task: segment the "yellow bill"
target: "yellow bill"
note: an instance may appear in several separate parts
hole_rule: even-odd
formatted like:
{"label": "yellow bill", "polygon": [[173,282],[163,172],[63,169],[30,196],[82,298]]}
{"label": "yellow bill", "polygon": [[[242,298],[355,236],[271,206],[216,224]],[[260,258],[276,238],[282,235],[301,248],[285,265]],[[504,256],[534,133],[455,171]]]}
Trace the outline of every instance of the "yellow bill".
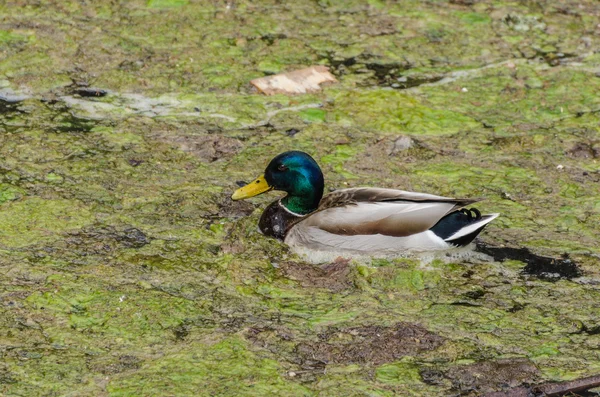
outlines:
{"label": "yellow bill", "polygon": [[269,186],[263,174],[254,181],[250,183],[245,186],[238,189],[234,192],[231,198],[234,200],[239,200],[248,198],[253,197],[260,194],[273,189],[271,186]]}

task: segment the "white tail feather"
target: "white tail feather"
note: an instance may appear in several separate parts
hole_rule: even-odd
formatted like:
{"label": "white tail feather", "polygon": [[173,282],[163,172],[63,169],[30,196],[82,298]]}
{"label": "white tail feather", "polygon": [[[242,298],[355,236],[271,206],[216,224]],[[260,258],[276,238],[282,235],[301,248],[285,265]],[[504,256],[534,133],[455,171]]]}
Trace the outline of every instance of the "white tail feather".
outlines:
{"label": "white tail feather", "polygon": [[489,214],[483,215],[481,219],[478,221],[462,228],[449,237],[443,241],[450,242],[470,234],[476,231],[484,226],[493,220],[501,214],[495,213],[493,214]]}

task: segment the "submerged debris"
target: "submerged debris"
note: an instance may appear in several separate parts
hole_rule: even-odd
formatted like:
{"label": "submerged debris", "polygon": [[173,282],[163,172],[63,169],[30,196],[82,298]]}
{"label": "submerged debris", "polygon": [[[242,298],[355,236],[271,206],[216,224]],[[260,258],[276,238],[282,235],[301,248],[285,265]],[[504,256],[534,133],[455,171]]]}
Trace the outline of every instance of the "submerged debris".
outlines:
{"label": "submerged debris", "polygon": [[315,266],[310,264],[293,262],[284,262],[280,264],[281,271],[285,276],[297,281],[304,287],[309,287],[326,288],[337,292],[351,287],[349,259],[343,259],[339,258],[336,260],[320,267]]}
{"label": "submerged debris", "polygon": [[286,129],[285,133],[287,136],[292,137],[296,135],[296,134],[300,132],[300,130],[296,128],[291,128],[287,130]]}
{"label": "submerged debris", "polygon": [[140,368],[142,360],[134,355],[122,355],[117,357],[100,358],[92,359],[88,365],[92,369],[106,375],[114,375],[126,371]]}
{"label": "submerged debris", "polygon": [[150,243],[150,240],[145,233],[140,230],[136,228],[131,227],[126,229],[121,233],[115,233],[114,236],[116,240],[121,242],[125,246],[131,248],[140,248]]}
{"label": "submerged debris", "polygon": [[324,66],[313,66],[307,68],[251,80],[251,84],[255,86],[258,90],[267,95],[280,94],[303,94],[321,90],[320,85],[324,83],[336,83],[337,81],[334,76],[330,73],[328,68]]}
{"label": "submerged debris", "polygon": [[205,135],[207,134],[197,135],[193,134],[173,133],[169,131],[163,131],[156,135],[158,140],[176,145],[183,151],[192,154],[204,162],[211,163],[223,159],[229,159],[238,153],[243,147],[242,143],[237,139],[221,135]]}
{"label": "submerged debris", "polygon": [[540,375],[539,370],[530,360],[522,358],[515,359],[505,359],[494,361],[488,361],[480,362],[464,366],[459,366],[451,368],[444,376],[451,380],[455,390],[459,390],[461,393],[474,392],[478,395],[492,392],[501,387],[504,388],[516,387],[525,383],[529,384],[538,380]]}
{"label": "submerged debris", "polygon": [[70,233],[67,242],[70,246],[77,246],[81,248],[88,246],[89,253],[96,253],[108,250],[117,249],[113,245],[121,246],[127,248],[140,248],[150,243],[150,238],[143,232],[137,228],[131,227],[120,229],[111,226],[105,227],[95,227],[91,226],[82,229],[75,233]]}
{"label": "submerged debris", "polygon": [[238,201],[233,201],[227,194],[218,204],[219,210],[217,216],[223,218],[238,218],[247,216],[251,214],[254,210],[254,206],[250,202]]}
{"label": "submerged debris", "polygon": [[379,326],[367,326],[342,329],[332,328],[320,335],[320,340],[315,342],[307,342],[299,344],[296,348],[296,353],[301,357],[303,362],[314,361],[326,363],[367,363],[376,365],[395,361],[402,357],[417,354],[415,353],[436,349],[444,342],[444,338],[431,332],[416,324],[401,322],[389,327]]}
{"label": "submerged debris", "polygon": [[0,95],[0,114],[13,112],[18,111],[19,102],[18,101],[14,101],[8,100],[4,98]]}
{"label": "submerged debris", "polygon": [[549,382],[539,385],[528,387],[524,386],[518,387],[505,391],[485,394],[485,397],[519,397],[542,396],[552,397],[569,396],[588,396],[597,395],[596,393],[582,394],[581,393],[600,386],[600,375],[563,382]]}
{"label": "submerged debris", "polygon": [[411,137],[407,136],[400,136],[394,141],[393,146],[388,152],[388,155],[392,156],[404,151],[405,151],[415,146],[415,142]]}
{"label": "submerged debris", "polygon": [[588,143],[579,142],[574,145],[571,149],[566,152],[570,157],[579,158],[596,158],[600,157],[600,148],[597,147]]}
{"label": "submerged debris", "polygon": [[8,104],[12,104],[16,103],[21,102],[31,97],[30,96],[19,92],[17,92],[8,87],[3,87],[5,88],[0,88],[0,103]]}
{"label": "submerged debris", "polygon": [[103,97],[107,95],[108,91],[103,89],[91,87],[81,87],[74,90],[74,93],[79,95],[83,97]]}

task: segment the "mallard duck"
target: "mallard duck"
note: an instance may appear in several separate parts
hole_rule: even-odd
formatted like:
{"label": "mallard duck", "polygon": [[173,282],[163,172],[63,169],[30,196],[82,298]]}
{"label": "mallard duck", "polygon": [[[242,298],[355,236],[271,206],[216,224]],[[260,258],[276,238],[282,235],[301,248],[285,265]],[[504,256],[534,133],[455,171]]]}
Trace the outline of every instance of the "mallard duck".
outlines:
{"label": "mallard duck", "polygon": [[277,156],[269,163],[264,174],[245,186],[238,189],[232,195],[233,200],[245,199],[273,190],[285,191],[288,195],[268,205],[260,218],[259,227],[263,234],[282,240],[289,246],[322,251],[349,252],[368,255],[440,250],[468,245],[498,214],[482,215],[476,208],[464,209],[479,199],[457,199],[429,194],[382,188],[352,188],[337,190],[323,197],[324,177],[319,165],[309,154],[299,151],[288,151]]}

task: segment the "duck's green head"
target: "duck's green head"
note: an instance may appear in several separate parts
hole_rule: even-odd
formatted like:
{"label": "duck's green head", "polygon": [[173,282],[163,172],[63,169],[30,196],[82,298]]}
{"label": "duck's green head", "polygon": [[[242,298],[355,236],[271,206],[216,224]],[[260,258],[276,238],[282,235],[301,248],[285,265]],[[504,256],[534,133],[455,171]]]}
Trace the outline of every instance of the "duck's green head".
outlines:
{"label": "duck's green head", "polygon": [[316,210],[323,195],[324,181],[322,171],[314,159],[306,153],[299,151],[289,151],[276,156],[267,167],[264,174],[251,183],[235,191],[232,197],[233,201],[255,196],[270,190],[276,190],[285,191],[288,195],[281,200],[282,204],[290,211],[303,215]]}

